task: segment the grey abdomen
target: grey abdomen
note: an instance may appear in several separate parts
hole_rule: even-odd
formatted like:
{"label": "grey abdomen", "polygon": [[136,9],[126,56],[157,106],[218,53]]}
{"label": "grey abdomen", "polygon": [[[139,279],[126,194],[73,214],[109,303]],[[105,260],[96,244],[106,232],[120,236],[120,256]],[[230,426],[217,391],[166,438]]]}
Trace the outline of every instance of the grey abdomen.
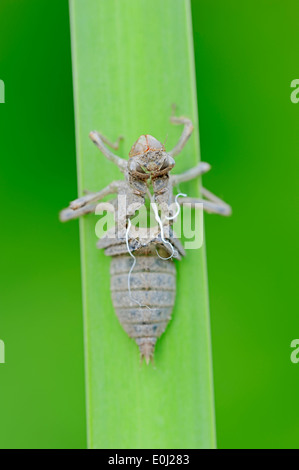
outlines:
{"label": "grey abdomen", "polygon": [[[128,288],[128,277],[133,261],[133,260],[128,254],[112,257],[110,270],[111,274],[111,291],[113,304],[117,315],[122,326],[129,336],[135,339],[139,347],[141,355],[141,359],[144,357],[147,363],[153,356],[156,340],[164,331],[170,319],[175,300],[176,288],[176,271],[174,262],[171,260],[162,260],[156,255],[142,254],[136,255],[136,264],[130,278],[131,297],[130,299]],[[142,306],[141,308],[134,300],[138,301]]]}

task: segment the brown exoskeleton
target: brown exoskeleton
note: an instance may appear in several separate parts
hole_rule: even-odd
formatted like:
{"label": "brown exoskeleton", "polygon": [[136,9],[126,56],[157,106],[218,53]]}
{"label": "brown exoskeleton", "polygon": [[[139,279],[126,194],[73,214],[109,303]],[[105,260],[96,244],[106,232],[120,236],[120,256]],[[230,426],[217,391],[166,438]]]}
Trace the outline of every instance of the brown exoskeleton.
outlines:
{"label": "brown exoskeleton", "polygon": [[[115,194],[125,196],[126,204],[118,204],[118,198],[113,200],[117,221],[118,234],[116,238],[105,236],[97,243],[98,248],[104,248],[106,254],[112,256],[111,271],[111,287],[113,303],[121,324],[130,337],[134,338],[139,346],[141,357],[148,363],[153,357],[156,340],[164,331],[170,318],[175,298],[175,268],[171,258],[180,259],[185,253],[183,247],[170,230],[164,237],[163,224],[174,218],[171,208],[174,201],[173,188],[182,182],[188,181],[201,175],[210,169],[210,164],[203,162],[181,174],[169,175],[175,164],[174,157],[181,152],[193,130],[192,122],[188,118],[171,116],[172,124],[184,125],[183,131],[177,145],[171,150],[166,152],[164,145],[151,135],[142,135],[131,148],[128,161],[121,158],[109,150],[105,144],[117,149],[119,143],[113,144],[96,131],[90,132],[90,138],[106,157],[115,164],[124,175],[124,180],[113,181],[105,188],[97,192],[85,195],[71,202],[69,207],[60,213],[60,220],[64,222],[95,211],[98,201],[108,195]],[[161,212],[161,219],[156,213],[156,219],[159,223],[158,230],[154,236],[148,237],[142,241],[139,237],[135,238],[129,233],[131,225],[130,219],[145,203],[146,198],[159,205]],[[194,206],[201,202],[205,211],[226,216],[231,214],[231,207],[204,188],[200,188],[204,199],[187,197],[183,200],[178,200],[179,205],[186,202]],[[130,256],[134,258],[133,266]]]}

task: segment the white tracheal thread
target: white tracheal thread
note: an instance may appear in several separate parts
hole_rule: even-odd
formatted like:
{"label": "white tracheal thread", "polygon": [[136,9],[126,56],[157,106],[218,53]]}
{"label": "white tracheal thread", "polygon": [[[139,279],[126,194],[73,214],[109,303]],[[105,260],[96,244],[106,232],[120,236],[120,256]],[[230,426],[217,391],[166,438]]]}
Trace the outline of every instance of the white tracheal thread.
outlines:
{"label": "white tracheal thread", "polygon": [[[131,251],[129,245],[129,232],[132,224],[130,219],[128,219],[128,226],[126,232],[126,242],[127,250],[130,255],[133,259],[133,263],[130,269],[128,276],[128,287],[129,295],[130,299],[136,303],[141,307],[145,307],[149,309],[149,310],[153,310],[149,306],[141,304],[138,300],[133,298],[131,291],[131,275],[136,264],[136,259],[135,255]],[[155,216],[155,218],[158,223],[160,227],[161,233],[161,239],[163,243],[168,245],[171,247],[172,253],[169,257],[161,257],[158,252],[156,247],[156,252],[159,258],[163,260],[168,260],[172,258],[177,255],[177,251],[176,251],[171,243],[165,239],[164,234],[164,229],[163,224],[158,212],[157,204],[155,202],[151,202]],[[178,202],[178,197],[182,196],[183,197],[187,197],[187,195],[183,193],[178,193],[175,198],[175,202],[177,209],[176,213],[172,217],[164,216],[168,220],[173,220],[179,215],[181,208]]]}
{"label": "white tracheal thread", "polygon": [[175,203],[177,207],[177,211],[174,215],[170,217],[166,216],[164,217],[168,220],[174,220],[180,213],[181,208],[178,202],[178,197],[182,196],[183,197],[187,197],[187,194],[181,193],[181,192],[177,194],[175,198]]}
{"label": "white tracheal thread", "polygon": [[159,215],[157,205],[155,202],[152,202],[152,206],[155,216],[155,218],[158,223],[160,227],[161,233],[161,239],[163,243],[169,245],[171,248],[172,252],[170,256],[165,258],[160,256],[156,247],[156,252],[159,258],[163,260],[168,260],[174,257],[175,256],[177,256],[177,253],[173,246],[170,242],[165,239],[164,234],[164,229],[163,224]]}
{"label": "white tracheal thread", "polygon": [[135,255],[131,252],[129,245],[129,240],[128,242],[129,236],[129,232],[132,224],[130,219],[128,219],[128,226],[126,232],[126,242],[127,250],[130,255],[133,259],[133,263],[130,269],[128,276],[128,286],[129,296],[132,301],[136,303],[141,307],[145,307],[148,309],[152,311],[153,309],[146,305],[142,305],[138,300],[133,298],[131,291],[131,275],[134,268],[136,264],[136,259]]}
{"label": "white tracheal thread", "polygon": [[[164,230],[162,222],[160,217],[159,216],[157,206],[153,201],[152,203],[153,209],[155,214],[155,218],[159,225],[161,230],[161,238],[164,243],[170,245],[170,246],[172,250],[172,254],[168,257],[165,258],[160,256],[156,247],[156,252],[159,258],[163,260],[168,260],[174,257],[175,256],[177,256],[177,252],[174,248],[171,243],[164,239]],[[172,216],[171,217],[165,216],[165,219],[169,220],[173,220],[179,215],[181,208],[177,200],[179,196],[186,197],[187,195],[183,193],[180,193],[176,195],[175,199],[175,203],[177,207],[177,212]]]}

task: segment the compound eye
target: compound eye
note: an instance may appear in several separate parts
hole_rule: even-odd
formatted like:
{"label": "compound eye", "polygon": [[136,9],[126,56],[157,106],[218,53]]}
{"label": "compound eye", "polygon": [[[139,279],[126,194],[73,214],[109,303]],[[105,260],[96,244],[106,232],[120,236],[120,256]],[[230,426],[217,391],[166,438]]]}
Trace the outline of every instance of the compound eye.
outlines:
{"label": "compound eye", "polygon": [[150,135],[147,135],[145,136],[147,140],[148,148],[152,150],[159,150],[163,151],[164,149],[164,145],[154,137]]}
{"label": "compound eye", "polygon": [[140,155],[146,152],[148,148],[147,140],[145,135],[142,135],[133,145],[130,151],[129,156],[129,157],[133,157],[139,155]]}

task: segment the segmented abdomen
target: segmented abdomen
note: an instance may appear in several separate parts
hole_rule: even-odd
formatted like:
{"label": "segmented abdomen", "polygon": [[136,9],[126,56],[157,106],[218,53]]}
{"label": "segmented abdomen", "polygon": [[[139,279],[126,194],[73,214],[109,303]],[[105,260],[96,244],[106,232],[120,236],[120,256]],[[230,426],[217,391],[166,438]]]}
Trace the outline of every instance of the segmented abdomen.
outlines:
{"label": "segmented abdomen", "polygon": [[[117,315],[122,326],[129,336],[135,339],[140,349],[141,359],[144,357],[147,363],[153,356],[156,340],[164,331],[170,319],[175,300],[176,288],[176,271],[174,262],[171,259],[166,261],[159,258],[156,253],[152,254],[136,254],[136,264],[130,278],[131,297],[130,299],[128,288],[128,275],[132,265],[133,259],[128,254],[112,257],[110,270],[111,276],[111,291],[113,304]],[[142,306],[141,308],[134,300],[137,300]]]}

